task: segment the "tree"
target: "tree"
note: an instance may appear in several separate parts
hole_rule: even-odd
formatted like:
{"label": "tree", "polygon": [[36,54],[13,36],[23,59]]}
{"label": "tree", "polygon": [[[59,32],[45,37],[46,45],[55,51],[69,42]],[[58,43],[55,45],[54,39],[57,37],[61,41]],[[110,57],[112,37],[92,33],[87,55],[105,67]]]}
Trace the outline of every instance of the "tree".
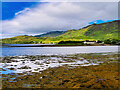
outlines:
{"label": "tree", "polygon": [[120,40],[116,39],[112,39],[112,44],[118,44],[116,43],[120,42]]}
{"label": "tree", "polygon": [[103,41],[105,42],[103,43],[108,44],[112,44],[111,40],[109,39]]}

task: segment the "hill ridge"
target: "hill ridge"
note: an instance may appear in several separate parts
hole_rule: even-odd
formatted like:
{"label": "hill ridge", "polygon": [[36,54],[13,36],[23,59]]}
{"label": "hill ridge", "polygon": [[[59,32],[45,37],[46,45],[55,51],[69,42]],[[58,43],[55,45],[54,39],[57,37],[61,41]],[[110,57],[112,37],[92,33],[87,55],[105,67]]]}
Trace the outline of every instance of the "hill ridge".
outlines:
{"label": "hill ridge", "polygon": [[[27,43],[25,44],[32,43],[57,43],[61,41],[74,41],[89,40],[100,40],[111,39],[109,38],[114,39],[119,39],[118,34],[119,30],[118,30],[119,28],[118,27],[120,20],[114,20],[116,21],[106,22],[108,23],[95,24],[89,25],[85,27],[84,27],[81,29],[76,30],[76,29],[69,30],[65,31],[53,31],[55,32],[63,32],[62,34],[60,33],[59,35],[57,34],[56,36],[50,37],[42,37],[26,36],[19,36],[11,38],[2,39],[1,42],[4,43],[20,44],[20,43],[22,44]],[[49,31],[48,33],[50,33]]]}

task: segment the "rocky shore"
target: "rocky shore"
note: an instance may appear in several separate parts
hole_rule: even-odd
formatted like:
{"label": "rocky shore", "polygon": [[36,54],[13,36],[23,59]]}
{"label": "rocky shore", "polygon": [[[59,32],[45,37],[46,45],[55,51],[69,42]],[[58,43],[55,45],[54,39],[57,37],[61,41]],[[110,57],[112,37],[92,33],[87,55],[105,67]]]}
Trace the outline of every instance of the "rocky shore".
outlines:
{"label": "rocky shore", "polygon": [[0,73],[2,76],[2,88],[48,88],[69,88],[94,89],[114,89],[118,88],[118,82],[119,78],[118,73],[118,53],[100,53],[96,54],[94,53],[92,54],[82,54],[62,55],[45,55],[27,56],[29,55],[23,56],[11,56],[1,57],[0,68],[1,69]]}

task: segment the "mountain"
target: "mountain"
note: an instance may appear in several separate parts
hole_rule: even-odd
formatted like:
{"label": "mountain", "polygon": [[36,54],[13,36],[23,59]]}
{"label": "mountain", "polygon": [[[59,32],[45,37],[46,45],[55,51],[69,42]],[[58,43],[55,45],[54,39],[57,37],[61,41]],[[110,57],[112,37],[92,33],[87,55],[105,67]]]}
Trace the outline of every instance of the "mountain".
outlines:
{"label": "mountain", "polygon": [[85,27],[81,29],[77,30],[73,29],[75,30],[59,31],[49,32],[45,34],[34,36],[36,37],[30,36],[19,36],[11,38],[2,39],[2,43],[13,43],[17,44],[30,43],[57,43],[61,41],[77,41],[92,40],[102,40],[111,39],[109,38],[114,39],[119,39],[118,34],[118,33],[120,29],[119,30],[118,26],[120,22],[120,20],[115,20],[115,21],[99,24],[93,24]]}
{"label": "mountain", "polygon": [[65,31],[50,31],[52,32],[48,32],[44,34],[33,36],[36,37],[55,37],[65,33]]}
{"label": "mountain", "polygon": [[103,40],[110,38],[113,38],[118,39],[118,31],[119,33],[118,27],[118,23],[120,23],[120,20],[115,20],[115,21],[99,24],[93,24],[78,30],[69,30],[65,33],[55,38],[59,40],[60,39],[66,40],[67,39],[84,39],[82,40],[88,39]]}

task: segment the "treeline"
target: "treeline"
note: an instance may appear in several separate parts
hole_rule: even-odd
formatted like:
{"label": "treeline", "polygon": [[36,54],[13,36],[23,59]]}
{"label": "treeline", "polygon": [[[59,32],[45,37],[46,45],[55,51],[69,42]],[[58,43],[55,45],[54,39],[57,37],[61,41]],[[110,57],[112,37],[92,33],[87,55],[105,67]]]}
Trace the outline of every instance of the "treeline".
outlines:
{"label": "treeline", "polygon": [[57,44],[60,45],[84,45],[84,41],[61,41]]}
{"label": "treeline", "polygon": [[[85,41],[88,42],[96,42],[96,44],[101,44],[99,43],[105,42],[102,44],[107,44],[120,45],[120,40],[118,39],[107,39],[103,41],[99,40],[97,42],[95,41],[88,41],[90,40],[80,41],[62,41],[58,42],[58,45],[84,45],[84,43]],[[39,43],[43,44],[45,44],[41,41],[17,41],[16,44],[41,44]]]}
{"label": "treeline", "polygon": [[109,44],[120,45],[120,40],[118,39],[108,39],[104,40],[104,42],[105,44]]}
{"label": "treeline", "polygon": [[[89,42],[92,42],[94,43],[91,43],[91,44],[95,45],[96,43],[96,45],[99,44],[104,44],[102,45],[107,44],[116,45],[120,45],[120,40],[118,39],[107,39],[103,41],[99,40],[95,41],[84,40],[86,41],[61,41],[57,44],[60,45],[85,45],[90,44]],[[85,43],[83,42],[87,42],[89,43]]]}

